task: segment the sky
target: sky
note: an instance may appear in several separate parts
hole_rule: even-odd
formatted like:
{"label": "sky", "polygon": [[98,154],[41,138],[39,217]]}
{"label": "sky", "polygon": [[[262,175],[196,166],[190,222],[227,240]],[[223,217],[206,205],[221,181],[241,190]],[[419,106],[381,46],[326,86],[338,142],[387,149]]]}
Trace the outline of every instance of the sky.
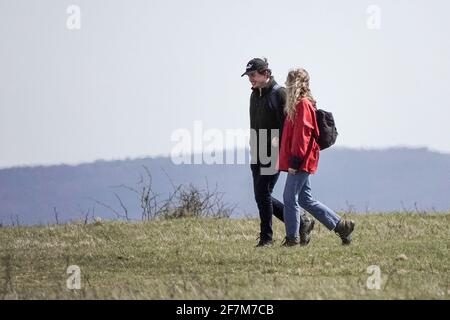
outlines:
{"label": "sky", "polygon": [[[310,87],[320,107],[333,113],[339,133],[336,146],[356,148],[425,147],[438,152],[450,153],[450,98],[448,86],[450,82],[449,2],[416,0],[372,1],[351,0],[333,1],[201,0],[121,1],[113,0],[63,1],[0,0],[0,168],[28,165],[73,164],[93,161],[169,155],[175,144],[171,137],[176,130],[183,129],[193,133],[196,120],[207,130],[248,129],[250,84],[242,74],[248,61],[255,57],[267,57],[276,80],[282,85],[290,68],[303,67],[311,74]],[[191,151],[198,152],[205,146],[200,143]]]}

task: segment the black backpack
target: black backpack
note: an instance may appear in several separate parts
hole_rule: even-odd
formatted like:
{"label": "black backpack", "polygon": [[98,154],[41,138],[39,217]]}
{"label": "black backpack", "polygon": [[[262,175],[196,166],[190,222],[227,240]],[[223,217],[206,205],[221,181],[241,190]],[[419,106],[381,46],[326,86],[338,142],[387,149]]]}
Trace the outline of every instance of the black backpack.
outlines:
{"label": "black backpack", "polygon": [[335,123],[332,113],[321,109],[317,109],[316,112],[316,116],[318,127],[320,134],[317,140],[321,150],[328,148],[334,144],[337,138],[338,134]]}
{"label": "black backpack", "polygon": [[[320,134],[316,140],[319,145],[321,151],[335,144],[338,134],[334,119],[332,113],[321,109],[317,109],[316,112],[316,116],[318,127]],[[268,104],[271,109],[275,110],[276,102],[275,97],[275,93],[278,89],[283,88],[279,85],[275,84],[272,89],[268,96]]]}

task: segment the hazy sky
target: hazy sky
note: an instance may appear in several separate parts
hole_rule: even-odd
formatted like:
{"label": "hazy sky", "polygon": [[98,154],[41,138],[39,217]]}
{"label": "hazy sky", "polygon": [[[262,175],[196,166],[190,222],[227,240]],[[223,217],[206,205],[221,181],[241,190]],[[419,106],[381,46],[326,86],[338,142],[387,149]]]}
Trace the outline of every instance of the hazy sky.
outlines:
{"label": "hazy sky", "polygon": [[[300,65],[310,71],[312,91],[321,107],[334,113],[339,133],[337,146],[376,148],[395,146],[423,146],[450,154],[450,93],[450,45],[448,34],[450,27],[450,3],[446,1],[352,1],[242,1],[224,0],[156,1],[78,0],[64,1],[0,0],[0,167],[20,165],[88,162],[98,159],[122,159],[169,153],[174,144],[171,140],[171,132],[182,127],[192,131],[194,121],[201,120],[205,129],[246,129],[249,125],[248,107],[250,90],[248,79],[239,77],[249,59],[259,56],[267,56],[277,81],[283,84],[288,70]],[[67,20],[72,14],[66,11],[71,4],[80,7],[81,26],[80,30],[69,30]],[[367,26],[377,26],[377,14],[367,8],[373,5],[380,10],[379,30]]]}

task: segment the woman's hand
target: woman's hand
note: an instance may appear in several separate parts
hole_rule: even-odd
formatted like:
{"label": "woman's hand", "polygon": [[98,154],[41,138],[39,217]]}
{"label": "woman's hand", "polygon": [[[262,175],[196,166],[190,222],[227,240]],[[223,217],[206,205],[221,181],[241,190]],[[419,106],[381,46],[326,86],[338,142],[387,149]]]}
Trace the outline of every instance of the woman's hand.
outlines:
{"label": "woman's hand", "polygon": [[292,168],[288,168],[288,173],[294,175],[298,173],[298,170]]}

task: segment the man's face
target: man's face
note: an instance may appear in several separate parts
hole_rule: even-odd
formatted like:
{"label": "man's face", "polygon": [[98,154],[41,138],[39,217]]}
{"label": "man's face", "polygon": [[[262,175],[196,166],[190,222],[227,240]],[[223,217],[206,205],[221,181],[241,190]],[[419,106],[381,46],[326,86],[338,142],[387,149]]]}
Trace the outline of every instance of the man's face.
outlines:
{"label": "man's face", "polygon": [[264,87],[266,83],[268,78],[269,78],[267,74],[260,74],[256,71],[252,71],[252,72],[248,74],[248,76],[249,80],[252,85],[253,88],[260,88]]}

